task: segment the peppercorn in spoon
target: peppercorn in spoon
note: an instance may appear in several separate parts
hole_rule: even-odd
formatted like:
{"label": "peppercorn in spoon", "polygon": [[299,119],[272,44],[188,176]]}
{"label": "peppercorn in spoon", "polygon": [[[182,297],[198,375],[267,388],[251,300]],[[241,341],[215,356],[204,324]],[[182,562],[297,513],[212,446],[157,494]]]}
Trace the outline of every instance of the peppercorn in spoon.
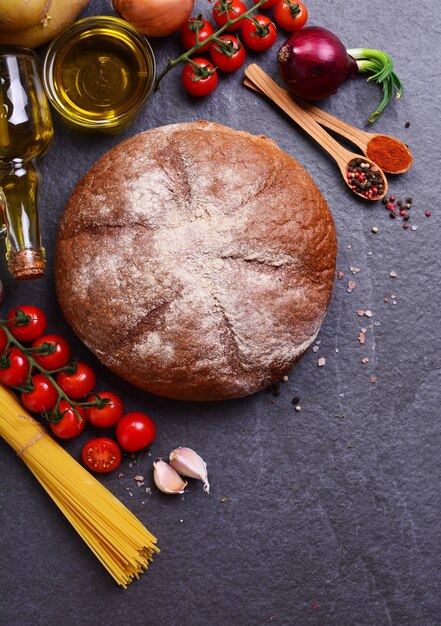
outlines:
{"label": "peppercorn in spoon", "polygon": [[246,76],[258,89],[275,103],[284,111],[331,155],[338,165],[345,182],[353,192],[363,199],[372,200],[379,200],[384,197],[387,191],[387,181],[384,174],[377,164],[366,157],[349,151],[340,144],[313,119],[301,106],[297,104],[285,90],[280,87],[262,70],[256,64],[252,64],[245,69]]}

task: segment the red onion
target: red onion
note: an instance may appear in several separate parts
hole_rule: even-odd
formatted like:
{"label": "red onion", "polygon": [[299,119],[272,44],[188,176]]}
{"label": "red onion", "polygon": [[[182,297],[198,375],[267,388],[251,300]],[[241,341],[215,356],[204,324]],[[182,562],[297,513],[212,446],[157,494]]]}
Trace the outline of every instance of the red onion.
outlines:
{"label": "red onion", "polygon": [[347,53],[346,49],[338,37],[325,28],[317,27],[307,27],[293,33],[282,45],[278,54],[279,70],[288,90],[294,95],[309,100],[318,100],[335,93],[339,87],[347,78],[356,74],[358,69],[355,59]]}

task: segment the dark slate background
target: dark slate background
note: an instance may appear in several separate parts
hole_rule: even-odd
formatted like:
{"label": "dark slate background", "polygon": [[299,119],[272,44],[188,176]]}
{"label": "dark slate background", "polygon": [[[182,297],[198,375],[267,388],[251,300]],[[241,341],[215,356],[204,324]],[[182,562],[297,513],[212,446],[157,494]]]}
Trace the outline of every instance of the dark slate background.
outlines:
{"label": "dark slate background", "polygon": [[[186,626],[276,625],[440,625],[441,537],[439,373],[441,368],[439,274],[439,100],[440,71],[435,65],[440,55],[441,11],[437,3],[370,0],[364,3],[309,1],[311,24],[326,26],[340,36],[348,47],[368,46],[389,51],[406,88],[404,99],[393,103],[373,128],[408,142],[416,160],[409,174],[390,178],[390,192],[414,198],[411,223],[418,229],[403,231],[402,222],[391,220],[381,204],[358,201],[343,185],[337,168],[318,146],[268,103],[241,86],[242,72],[224,79],[214,96],[198,101],[186,96],[180,86],[180,69],[169,75],[130,129],[118,136],[80,135],[54,117],[56,136],[42,164],[44,179],[41,208],[42,229],[48,253],[47,277],[35,283],[14,283],[2,268],[7,295],[2,314],[18,303],[35,303],[47,310],[51,330],[65,335],[72,343],[75,355],[90,362],[98,372],[100,389],[110,388],[123,395],[127,409],[151,413],[159,431],[151,450],[123,460],[123,478],[111,475],[101,481],[157,535],[162,551],[145,575],[125,591],[118,588],[11,450],[1,442],[0,470],[1,524],[0,623],[8,625],[182,624]],[[328,201],[337,226],[339,242],[338,268],[345,276],[336,282],[332,301],[319,337],[319,352],[309,350],[276,397],[266,391],[237,401],[214,404],[187,404],[154,397],[129,386],[101,366],[68,328],[54,297],[53,252],[58,222],[69,194],[83,173],[109,148],[126,137],[157,125],[205,118],[254,133],[266,133],[308,170]],[[193,481],[184,496],[168,497],[152,489],[150,496],[135,486],[134,475],[141,474],[152,487],[151,462],[180,444],[194,447],[207,461],[213,490],[209,496]],[[349,122],[362,127],[381,95],[377,87],[360,80],[350,81],[322,106]],[[153,43],[160,67],[180,50],[176,37]],[[275,50],[255,59],[276,78]],[[92,0],[86,15],[112,12],[107,0]],[[86,436],[66,446],[77,459]],[[361,327],[368,329],[364,347],[356,340]],[[373,318],[357,317],[357,309],[372,310]],[[300,396],[301,412],[296,412],[291,400]],[[207,0],[199,0],[197,7],[209,12]],[[348,280],[356,281],[356,288],[348,294]],[[324,368],[316,365],[320,355],[327,359]]]}

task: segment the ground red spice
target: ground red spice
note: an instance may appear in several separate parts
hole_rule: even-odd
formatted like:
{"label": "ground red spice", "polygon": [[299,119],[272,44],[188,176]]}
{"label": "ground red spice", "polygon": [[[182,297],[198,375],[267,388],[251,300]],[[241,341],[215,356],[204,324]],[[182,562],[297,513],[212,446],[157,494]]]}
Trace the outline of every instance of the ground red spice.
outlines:
{"label": "ground red spice", "polygon": [[399,141],[389,137],[380,135],[371,139],[368,144],[366,153],[368,158],[378,165],[381,169],[389,173],[397,173],[408,169],[412,162],[412,156],[405,146]]}

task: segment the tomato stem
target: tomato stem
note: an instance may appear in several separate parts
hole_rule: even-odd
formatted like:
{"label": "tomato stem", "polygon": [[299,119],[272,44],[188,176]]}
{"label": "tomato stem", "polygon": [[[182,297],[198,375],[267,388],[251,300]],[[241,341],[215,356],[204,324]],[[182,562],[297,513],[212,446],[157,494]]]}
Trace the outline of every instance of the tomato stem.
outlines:
{"label": "tomato stem", "polygon": [[59,396],[56,407],[57,409],[60,399],[64,399],[73,410],[80,424],[84,420],[76,409],[77,403],[74,403],[62,390],[52,375],[61,371],[67,371],[67,368],[70,368],[70,372],[74,364],[71,364],[57,370],[47,370],[39,364],[32,356],[32,348],[27,348],[20,343],[11,333],[8,327],[10,324],[11,320],[0,320],[0,326],[6,334],[8,341],[7,348],[12,345],[18,348],[28,359],[30,366],[28,377],[30,379],[33,370],[36,369],[46,377],[57,391]]}
{"label": "tomato stem", "polygon": [[294,19],[298,16],[301,11],[301,10],[298,3],[293,3],[293,2],[289,0],[285,0],[285,3],[289,8],[291,16]]}
{"label": "tomato stem", "polygon": [[96,394],[94,394],[97,400],[79,403],[78,402],[78,406],[81,406],[81,408],[91,408],[95,407],[99,409],[99,410],[103,409],[106,405],[110,403],[110,399],[108,398],[101,398]]}
{"label": "tomato stem", "polygon": [[238,51],[241,47],[241,43],[239,37],[236,36],[237,42],[238,44],[237,49],[231,40],[229,41],[216,38],[213,41],[218,45],[214,48],[229,58],[233,57]]}
{"label": "tomato stem", "polygon": [[[190,57],[202,47],[214,41],[232,25],[246,18],[257,10],[267,0],[259,0],[259,2],[238,17],[233,19],[228,18],[227,22],[219,29],[202,42],[198,42],[190,49],[173,60],[169,59],[167,64],[158,76],[156,77],[155,90],[159,89],[160,83],[166,74],[176,66],[182,63],[190,61]],[[225,9],[228,4],[227,0],[221,0],[221,7]]]}

